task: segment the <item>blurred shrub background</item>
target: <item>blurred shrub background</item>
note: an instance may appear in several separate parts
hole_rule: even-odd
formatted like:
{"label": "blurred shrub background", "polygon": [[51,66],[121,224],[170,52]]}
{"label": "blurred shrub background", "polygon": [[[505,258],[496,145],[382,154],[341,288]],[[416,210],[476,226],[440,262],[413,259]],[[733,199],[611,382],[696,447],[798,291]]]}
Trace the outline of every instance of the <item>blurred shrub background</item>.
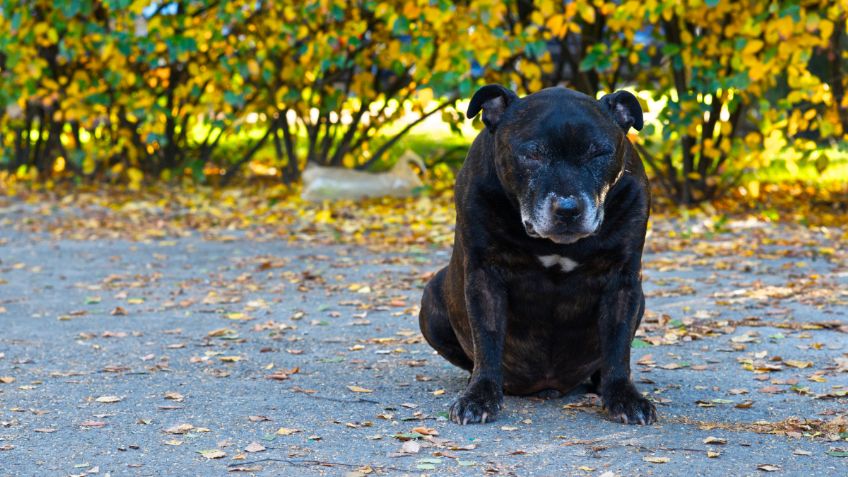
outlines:
{"label": "blurred shrub background", "polygon": [[760,181],[822,173],[843,184],[848,176],[848,155],[845,151],[848,111],[847,0],[509,0],[433,0],[175,1],[100,0],[26,1],[0,0],[0,169],[4,180],[52,184],[57,181],[125,183],[133,188],[159,181],[191,181],[221,186],[233,179],[297,182],[306,163],[376,170],[386,169],[405,148],[414,148],[438,171],[451,171],[461,159],[474,131],[462,126],[464,102],[480,84],[506,83],[522,94],[562,84],[594,96],[623,87],[638,93],[648,114],[646,129],[633,137],[658,188],[667,199],[683,204],[709,200],[740,184],[753,197],[760,195]]}

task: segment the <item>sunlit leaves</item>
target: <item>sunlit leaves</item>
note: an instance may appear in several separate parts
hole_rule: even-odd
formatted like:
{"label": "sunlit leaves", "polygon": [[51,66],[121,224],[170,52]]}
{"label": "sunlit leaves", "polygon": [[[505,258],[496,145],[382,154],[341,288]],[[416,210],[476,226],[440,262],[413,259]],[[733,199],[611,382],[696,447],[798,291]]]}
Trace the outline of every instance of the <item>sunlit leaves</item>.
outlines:
{"label": "sunlit leaves", "polygon": [[[592,94],[628,85],[656,99],[655,119],[643,134],[645,150],[657,156],[668,181],[709,188],[728,177],[728,166],[765,166],[774,156],[771,133],[778,130],[783,142],[779,150],[795,149],[821,169],[829,162],[815,153],[813,137],[823,139],[843,137],[848,96],[839,97],[848,79],[822,74],[821,58],[845,53],[829,51],[831,39],[846,28],[845,2],[690,0],[594,0],[518,2],[479,0],[471,2],[382,0],[281,2],[153,3],[134,0],[79,2],[0,2],[0,161],[0,167],[26,172],[33,165],[44,175],[83,175],[140,185],[143,180],[184,175],[202,178],[210,162],[213,175],[250,160],[249,149],[265,145],[255,157],[275,166],[285,161],[299,169],[306,160],[348,167],[385,161],[385,142],[410,122],[436,112],[453,122],[460,119],[451,101],[470,96],[481,82],[504,82],[523,93],[560,83]],[[284,127],[292,147],[269,147]]]}

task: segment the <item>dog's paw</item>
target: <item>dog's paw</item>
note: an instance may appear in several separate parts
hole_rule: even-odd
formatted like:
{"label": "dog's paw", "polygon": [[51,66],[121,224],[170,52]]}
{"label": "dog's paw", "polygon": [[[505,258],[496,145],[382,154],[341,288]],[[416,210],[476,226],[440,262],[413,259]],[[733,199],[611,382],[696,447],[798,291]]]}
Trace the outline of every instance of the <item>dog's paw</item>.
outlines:
{"label": "dog's paw", "polygon": [[450,411],[450,419],[454,422],[463,425],[474,423],[484,423],[494,421],[502,406],[503,397],[503,393],[499,386],[490,381],[481,381],[479,382],[470,384],[462,396],[457,399],[451,406]]}
{"label": "dog's paw", "polygon": [[645,425],[657,422],[657,415],[655,407],[652,403],[642,396],[631,383],[625,383],[608,390],[603,396],[604,406],[612,420],[626,424],[638,424]]}

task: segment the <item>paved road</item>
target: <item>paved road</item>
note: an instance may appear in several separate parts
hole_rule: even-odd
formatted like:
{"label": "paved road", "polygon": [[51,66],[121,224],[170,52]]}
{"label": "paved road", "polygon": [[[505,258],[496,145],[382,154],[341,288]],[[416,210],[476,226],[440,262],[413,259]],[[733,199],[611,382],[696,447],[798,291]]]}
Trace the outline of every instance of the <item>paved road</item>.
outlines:
{"label": "paved road", "polygon": [[79,241],[24,230],[24,212],[5,209],[0,224],[0,475],[342,475],[762,475],[847,475],[846,434],[848,260],[838,245],[846,232],[743,222],[729,224],[730,230],[711,233],[693,222],[655,221],[644,266],[649,313],[633,354],[635,381],[658,405],[660,423],[645,428],[607,422],[595,397],[582,388],[561,399],[509,398],[500,420],[490,425],[458,426],[444,419],[450,402],[462,389],[467,376],[432,353],[417,331],[416,309],[426,277],[446,263],[450,251],[440,248],[377,252],[345,245],[294,245],[233,234],[227,241],[207,241],[195,235],[143,242],[106,239]]}

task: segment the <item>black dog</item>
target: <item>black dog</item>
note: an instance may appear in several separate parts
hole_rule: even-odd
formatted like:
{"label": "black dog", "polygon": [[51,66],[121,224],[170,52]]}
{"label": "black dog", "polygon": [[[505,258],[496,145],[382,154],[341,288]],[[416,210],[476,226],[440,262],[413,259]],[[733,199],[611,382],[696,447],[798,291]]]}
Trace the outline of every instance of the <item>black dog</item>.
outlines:
{"label": "black dog", "polygon": [[450,409],[451,420],[461,424],[492,421],[501,407],[504,393],[519,395],[553,391],[565,393],[590,377],[612,418],[625,423],[649,424],[656,420],[655,407],[638,392],[630,378],[630,346],[645,309],[641,281],[641,258],[650,206],[649,186],[642,163],[625,135],[631,126],[640,131],[643,125],[642,109],[634,96],[623,90],[597,100],[566,88],[549,88],[522,98],[500,85],[487,85],[476,92],[466,114],[471,119],[482,109],[485,128],[475,139],[456,181],[457,219],[454,250],[449,265],[434,276],[424,291],[420,315],[421,331],[432,347],[450,362],[472,372],[467,388]]}

